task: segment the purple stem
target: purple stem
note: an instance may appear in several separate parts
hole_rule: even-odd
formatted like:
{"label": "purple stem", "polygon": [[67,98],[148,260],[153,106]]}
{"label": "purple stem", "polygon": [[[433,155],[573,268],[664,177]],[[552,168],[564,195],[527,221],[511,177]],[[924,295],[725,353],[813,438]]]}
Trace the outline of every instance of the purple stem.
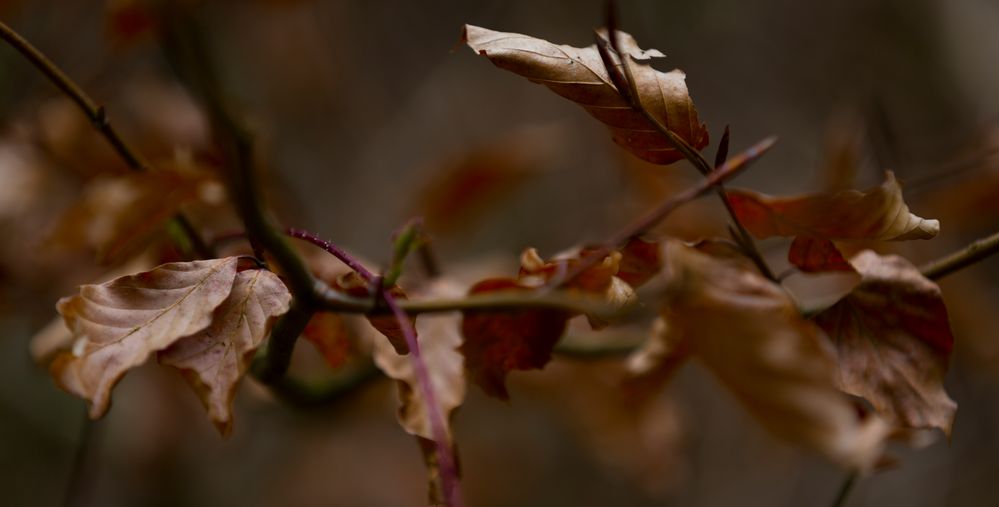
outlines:
{"label": "purple stem", "polygon": [[402,310],[394,296],[390,292],[390,288],[381,286],[381,278],[365,268],[361,263],[341,248],[329,241],[322,239],[312,232],[288,227],[285,233],[291,237],[303,240],[323,249],[343,262],[373,287],[394,315],[400,326],[410,351],[412,361],[420,390],[426,402],[431,430],[436,449],[445,504],[450,507],[462,507],[464,503],[459,483],[456,464],[446,429],[446,422],[437,402],[426,363],[423,359],[414,326],[406,312]]}
{"label": "purple stem", "polygon": [[373,273],[366,269],[363,265],[344,250],[329,241],[324,240],[314,233],[299,229],[289,228],[285,231],[288,236],[306,241],[323,249],[343,262],[358,274],[363,279],[370,284],[375,282],[377,277]]}

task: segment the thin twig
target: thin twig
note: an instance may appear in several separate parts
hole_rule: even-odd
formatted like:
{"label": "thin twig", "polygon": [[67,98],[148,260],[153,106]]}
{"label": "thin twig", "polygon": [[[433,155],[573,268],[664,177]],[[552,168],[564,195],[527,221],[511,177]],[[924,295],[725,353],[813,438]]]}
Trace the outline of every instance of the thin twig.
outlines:
{"label": "thin twig", "polygon": [[547,287],[556,288],[572,280],[601,260],[614,249],[619,247],[630,239],[647,231],[659,223],[680,206],[702,195],[740,172],[769,150],[775,142],[776,138],[767,138],[727,162],[721,167],[709,174],[696,185],[680,193],[673,195],[653,210],[616,234],[598,249],[585,257],[570,270],[559,276],[554,277],[548,282]]}
{"label": "thin twig", "polygon": [[[608,40],[604,40],[598,34],[597,41],[598,50],[604,62],[607,71],[621,94],[634,110],[638,112],[678,151],[706,178],[716,169],[692,146],[680,136],[671,130],[646,108],[642,101],[631,67],[630,56],[619,49],[616,8],[614,2],[610,1],[607,5],[606,19]],[[744,252],[756,266],[761,273],[769,279],[776,282],[776,278],[763,258],[753,239],[741,223],[727,198],[723,184],[719,184],[712,186],[721,200],[735,227],[737,234],[736,240],[741,245]],[[610,56],[609,49],[613,50],[621,64],[622,75]],[[620,85],[626,83],[626,88]]]}
{"label": "thin twig", "polygon": [[858,478],[857,472],[850,472],[845,479],[840,488],[830,507],[843,507],[845,504]]}
{"label": "thin twig", "polygon": [[381,296],[398,321],[410,350],[411,360],[420,390],[426,403],[428,416],[436,448],[445,505],[452,507],[460,507],[464,505],[452,443],[447,433],[447,423],[438,403],[431,380],[430,373],[422,356],[421,349],[410,318],[387,288],[381,288]]}
{"label": "thin twig", "polygon": [[287,228],[285,232],[289,236],[298,239],[306,241],[321,248],[338,259],[349,267],[354,271],[364,280],[369,283],[374,283],[376,276],[366,268],[356,259],[344,250],[328,240],[324,240],[314,233],[305,230],[293,228]]}
{"label": "thin twig", "polygon": [[978,262],[994,254],[999,252],[999,231],[989,236],[978,240],[958,251],[939,259],[930,262],[920,267],[921,273],[926,277],[933,280],[939,279],[953,272]]}
{"label": "thin twig", "polygon": [[83,497],[85,493],[88,465],[98,437],[97,422],[91,419],[84,409],[80,430],[72,460],[63,500],[63,506],[68,507],[86,504]]}
{"label": "thin twig", "polygon": [[[148,171],[151,167],[141,155],[125,141],[113,127],[104,107],[95,101],[77,84],[54,63],[40,51],[6,24],[0,21],[0,37],[23,56],[44,75],[68,98],[77,105],[78,109],[85,115],[93,126],[108,142],[117,154],[132,171]],[[215,256],[213,251],[201,237],[191,222],[182,214],[178,213],[172,219],[187,238],[196,254],[204,258],[211,258]]]}

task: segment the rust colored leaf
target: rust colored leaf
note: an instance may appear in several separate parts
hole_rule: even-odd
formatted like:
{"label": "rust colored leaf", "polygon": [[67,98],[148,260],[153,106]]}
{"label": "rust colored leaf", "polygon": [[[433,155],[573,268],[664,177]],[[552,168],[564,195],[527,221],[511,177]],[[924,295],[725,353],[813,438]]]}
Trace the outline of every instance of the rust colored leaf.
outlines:
{"label": "rust colored leaf", "polygon": [[632,370],[641,375],[653,374],[664,380],[687,356],[700,360],[773,435],[793,444],[815,451],[844,466],[864,468],[873,465],[880,456],[887,430],[882,420],[872,416],[862,420],[848,397],[838,390],[835,383],[836,366],[833,354],[817,326],[801,317],[795,304],[782,288],[759,275],[744,263],[710,256],[674,240],[665,244],[666,270],[672,294],[663,309],[663,322],[652,339],[660,342],[648,345],[631,358]]}
{"label": "rust colored leaf", "polygon": [[232,426],[232,403],[238,383],[247,371],[254,352],[269,332],[275,318],[288,311],[291,299],[289,291],[277,276],[269,271],[259,269],[238,272],[227,299],[215,310],[211,325],[205,329],[181,339],[159,354],[160,363],[180,368],[209,412],[209,417],[224,436],[230,433]]}
{"label": "rust colored leaf", "polygon": [[797,235],[791,244],[788,255],[789,262],[803,272],[810,273],[839,271],[854,272],[854,269],[831,240]]}
{"label": "rust colored leaf", "polygon": [[354,346],[350,337],[350,332],[341,315],[327,312],[321,312],[313,316],[303,332],[303,337],[314,345],[330,366],[335,369],[343,365],[351,355]]}
{"label": "rust colored leaf", "polygon": [[916,267],[903,258],[896,256],[881,256],[868,250],[852,258],[850,263],[863,276],[860,285],[833,306],[814,317],[815,322],[826,331],[838,350],[839,358],[839,382],[845,391],[868,400],[882,415],[902,428],[940,428],[949,436],[957,406],[942,388],[954,339],[949,326],[947,312],[938,286],[921,275]]}
{"label": "rust colored leaf", "polygon": [[[404,355],[409,353],[409,348],[406,342],[403,330],[397,319],[391,315],[375,315],[366,317],[373,327],[388,339],[398,354]],[[349,272],[337,278],[334,286],[355,297],[371,297],[367,282],[354,272]],[[403,300],[408,297],[399,286],[393,286],[389,292],[398,300]],[[414,326],[417,319],[413,318]]]}
{"label": "rust colored leaf", "polygon": [[[564,332],[570,316],[564,312],[555,310],[532,309],[513,311],[464,311],[461,329],[464,340],[459,349],[465,359],[465,364],[472,381],[479,385],[487,394],[502,399],[509,399],[505,383],[506,374],[513,370],[541,369],[550,359],[553,348]],[[529,291],[535,289],[523,285],[515,279],[505,278],[494,278],[481,281],[470,289],[469,294],[475,294],[499,291]]]}
{"label": "rust colored leaf", "polygon": [[87,248],[95,250],[102,263],[115,263],[136,252],[177,213],[182,205],[197,200],[201,195],[213,193],[219,184],[208,173],[162,170],[128,174],[123,176],[98,179],[89,183],[79,201],[67,210],[51,234],[49,240],[53,245],[69,249]]}
{"label": "rust colored leaf", "polygon": [[639,237],[632,237],[620,251],[621,257],[616,276],[631,286],[636,288],[641,286],[660,272],[662,268],[663,261],[659,244],[652,241],[647,241]]}
{"label": "rust colored leaf", "polygon": [[237,257],[167,264],[146,272],[115,279],[104,284],[82,286],[78,295],[61,299],[57,305],[57,309],[76,338],[72,351],[59,355],[51,366],[52,375],[62,388],[89,401],[91,417],[98,418],[106,412],[110,402],[110,391],[127,370],[143,363],[152,353],[165,349],[183,337],[202,331],[212,323],[215,309],[229,296],[236,274]]}
{"label": "rust colored leaf", "polygon": [[[609,127],[614,141],[639,158],[658,164],[668,164],[683,158],[641,113],[632,108],[616,87],[603,62],[596,45],[580,48],[556,44],[521,34],[498,32],[471,25],[465,25],[462,40],[472,49],[499,67],[527,78],[580,105],[592,116]],[[665,73],[651,67],[650,60],[665,56],[657,50],[641,50],[630,34],[618,32],[620,46],[634,62],[632,68],[640,101],[647,110],[664,125],[698,150],[708,144],[708,131],[699,121],[696,110],[687,90],[684,73],[678,70]]]}
{"label": "rust colored leaf", "polygon": [[826,239],[868,239],[891,240],[928,239],[939,233],[939,221],[922,218],[912,214],[903,199],[901,187],[890,170],[883,184],[865,191],[849,190],[832,193],[811,194],[795,197],[772,197],[746,190],[728,190],[728,199],[741,223],[755,236],[762,239],[772,236],[808,236]]}

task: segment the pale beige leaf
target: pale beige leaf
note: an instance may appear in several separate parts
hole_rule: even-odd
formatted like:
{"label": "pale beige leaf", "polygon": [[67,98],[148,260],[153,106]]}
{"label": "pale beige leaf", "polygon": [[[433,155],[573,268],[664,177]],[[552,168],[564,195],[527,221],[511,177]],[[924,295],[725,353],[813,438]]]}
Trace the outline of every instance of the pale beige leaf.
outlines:
{"label": "pale beige leaf", "polygon": [[741,223],[755,236],[762,239],[772,236],[806,236],[824,239],[863,239],[896,240],[928,239],[938,235],[940,226],[937,220],[925,219],[911,213],[903,198],[901,187],[891,171],[887,171],[883,184],[865,191],[849,190],[832,193],[821,193],[790,197],[773,197],[746,190],[727,190],[728,200]]}
{"label": "pale beige leaf", "polygon": [[675,241],[668,241],[663,249],[671,295],[663,310],[664,325],[659,326],[653,339],[662,340],[662,344],[646,346],[630,361],[635,372],[669,377],[658,364],[673,370],[687,356],[699,359],[771,433],[786,441],[818,452],[834,462],[853,468],[871,467],[881,454],[888,427],[877,417],[860,418],[851,400],[836,388],[834,356],[817,326],[801,317],[795,304],[781,287],[762,277],[744,263],[710,256]]}
{"label": "pale beige leaf", "polygon": [[144,362],[151,353],[165,349],[181,338],[203,330],[212,322],[213,312],[229,295],[236,273],[237,257],[166,264],[149,271],[116,279],[104,284],[82,286],[78,295],[61,299],[56,307],[76,338],[72,352],[59,355],[51,368],[56,382],[65,389],[90,401],[90,415],[95,418],[103,415],[109,406],[111,389],[127,370]]}
{"label": "pale beige leaf", "polygon": [[[447,418],[452,411],[463,403],[466,391],[466,386],[463,356],[456,350],[462,341],[460,330],[460,314],[433,315],[427,314],[416,319],[416,329],[422,356],[427,368],[436,401],[442,414]],[[374,340],[373,357],[376,365],[388,376],[396,380],[400,402],[398,417],[400,424],[408,433],[430,440],[434,440],[427,402],[420,387],[410,355],[399,355],[386,339]],[[461,291],[440,288],[444,282],[437,282],[435,293],[459,296]],[[450,438],[450,425],[447,430]]]}
{"label": "pale beige leaf", "polygon": [[[587,112],[610,128],[614,141],[636,156],[653,163],[668,164],[684,158],[647,118],[630,106],[615,87],[595,44],[582,48],[553,44],[544,40],[520,34],[499,32],[471,25],[464,25],[463,39],[469,47],[499,67],[525,77],[582,106]],[[621,49],[635,62],[631,66],[642,105],[660,122],[698,150],[708,144],[708,131],[699,121],[685,83],[685,74],[678,70],[666,73],[653,69],[649,64],[650,59],[665,56],[657,50],[641,50],[631,35],[618,31]]]}
{"label": "pale beige leaf", "polygon": [[159,354],[160,362],[183,370],[207,409],[210,418],[223,435],[228,435],[232,426],[232,403],[238,383],[247,370],[254,352],[268,333],[275,318],[288,311],[291,299],[290,292],[275,274],[262,269],[244,271],[237,274],[229,296],[215,311],[211,325],[206,329],[181,339]]}
{"label": "pale beige leaf", "polygon": [[815,322],[826,331],[838,350],[839,358],[839,383],[846,392],[865,398],[888,420],[905,429],[940,428],[949,436],[957,407],[944,390],[943,383],[954,341],[949,325],[947,312],[938,286],[921,275],[918,269],[905,259],[897,256],[881,256],[867,249],[851,259],[851,264],[862,276],[861,284],[837,303],[814,318]]}

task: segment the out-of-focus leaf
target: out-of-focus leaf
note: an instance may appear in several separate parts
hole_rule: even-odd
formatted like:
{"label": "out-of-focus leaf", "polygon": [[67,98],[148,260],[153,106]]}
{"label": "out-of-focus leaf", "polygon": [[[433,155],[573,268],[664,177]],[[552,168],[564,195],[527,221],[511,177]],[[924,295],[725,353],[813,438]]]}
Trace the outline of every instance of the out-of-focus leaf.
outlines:
{"label": "out-of-focus leaf", "polygon": [[[580,48],[556,44],[521,34],[500,32],[465,24],[462,39],[472,49],[498,66],[545,86],[554,92],[580,105],[595,118],[610,127],[614,141],[636,156],[656,164],[668,164],[684,158],[656,128],[622,96],[608,73],[596,45]],[[632,67],[639,99],[645,108],[664,125],[698,150],[708,144],[708,130],[700,123],[685,83],[685,74],[678,70],[664,73],[651,68],[650,60],[665,56],[657,50],[641,50],[630,34],[618,32],[619,46],[633,62]]]}
{"label": "out-of-focus leaf", "polygon": [[351,340],[349,331],[341,315],[327,312],[322,312],[314,314],[303,332],[303,337],[314,345],[330,366],[335,369],[340,367],[348,360],[354,346]]}
{"label": "out-of-focus leaf", "polygon": [[66,211],[48,239],[55,246],[74,249],[83,247],[95,250],[100,260],[106,263],[114,263],[137,251],[185,204],[203,197],[214,198],[219,184],[210,174],[202,172],[174,171],[163,170],[128,174],[120,177],[97,179],[89,184],[78,202]]}
{"label": "out-of-focus leaf", "polygon": [[662,268],[663,260],[661,256],[661,249],[658,243],[638,237],[630,238],[626,245],[620,249],[621,256],[616,276],[631,286],[638,288],[660,272]]}
{"label": "out-of-focus leaf", "polygon": [[213,322],[215,309],[229,296],[236,274],[237,257],[167,264],[146,272],[115,279],[104,284],[81,286],[79,294],[59,301],[57,308],[76,338],[72,351],[61,354],[52,363],[51,370],[56,382],[64,389],[89,401],[91,417],[98,418],[106,412],[110,402],[110,391],[127,370],[141,364],[153,353],[167,348],[180,339],[203,330]]}
{"label": "out-of-focus leaf", "polygon": [[[436,402],[445,418],[463,402],[466,390],[463,355],[457,350],[462,341],[459,329],[460,315],[423,315],[416,324],[421,355],[428,371]],[[428,403],[420,388],[411,357],[399,355],[385,340],[376,340],[373,352],[374,363],[389,377],[397,380],[400,403],[398,413],[399,422],[407,432],[425,439],[434,440],[428,408]],[[450,426],[446,429],[450,438]]]}
{"label": "out-of-focus leaf", "polygon": [[665,379],[687,356],[699,359],[771,433],[786,441],[818,452],[834,462],[850,467],[865,468],[873,465],[881,455],[887,426],[874,415],[861,420],[853,403],[835,387],[836,366],[833,354],[817,326],[801,317],[795,304],[782,288],[759,275],[744,263],[710,256],[675,241],[665,243],[664,255],[667,265],[663,272],[669,278],[670,296],[663,309],[663,323],[652,338],[660,344],[650,344],[630,359],[637,374],[653,374]]}
{"label": "out-of-focus leaf", "polygon": [[832,193],[811,194],[795,197],[772,197],[745,190],[729,190],[726,195],[741,223],[757,238],[766,238],[772,236],[808,236],[826,239],[868,239],[891,240],[926,239],[934,237],[939,231],[939,221],[921,218],[911,213],[902,196],[901,187],[890,170],[883,184],[865,191],[849,190]]}
{"label": "out-of-focus leaf", "polygon": [[839,271],[854,272],[853,268],[831,240],[798,235],[793,241],[789,249],[788,258],[789,262],[803,272],[810,273]]}
{"label": "out-of-focus leaf", "polygon": [[557,148],[564,143],[560,137],[561,131],[549,126],[535,127],[521,129],[485,146],[477,147],[453,157],[434,169],[434,173],[416,197],[415,209],[417,215],[423,216],[428,228],[436,232],[454,232],[474,224],[476,220],[491,211],[500,209],[507,198],[549,167]]}
{"label": "out-of-focus leaf", "polygon": [[[465,359],[465,365],[471,380],[480,386],[487,394],[503,399],[510,398],[505,385],[506,374],[513,370],[540,369],[550,360],[553,348],[565,330],[569,315],[563,311],[542,309],[509,311],[487,311],[471,310],[463,312],[461,330],[464,340],[459,349]],[[536,289],[509,278],[494,278],[479,282],[470,289],[469,294],[478,294],[499,291],[530,291]]]}
{"label": "out-of-focus leaf", "polygon": [[277,276],[269,271],[258,269],[238,273],[227,298],[215,310],[211,325],[205,329],[181,339],[159,354],[159,362],[181,369],[207,409],[210,418],[223,435],[228,435],[232,427],[232,403],[238,383],[247,370],[254,352],[268,333],[275,318],[288,311],[291,299],[289,291]]}
{"label": "out-of-focus leaf", "polygon": [[947,312],[938,286],[921,275],[918,269],[900,256],[880,256],[868,249],[851,259],[852,266],[863,276],[860,285],[833,306],[814,317],[815,322],[827,332],[839,353],[839,381],[843,390],[866,399],[890,421],[905,429],[940,428],[949,436],[957,406],[942,388],[954,340],[949,326]]}

